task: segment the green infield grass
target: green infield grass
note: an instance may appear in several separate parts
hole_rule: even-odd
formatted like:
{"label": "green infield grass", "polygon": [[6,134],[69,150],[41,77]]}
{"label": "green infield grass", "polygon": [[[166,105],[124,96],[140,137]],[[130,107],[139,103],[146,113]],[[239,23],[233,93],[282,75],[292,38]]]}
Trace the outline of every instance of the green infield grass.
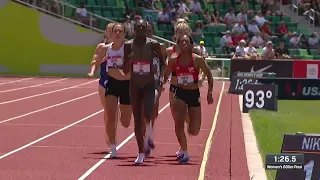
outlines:
{"label": "green infield grass", "polygon": [[[249,113],[252,121],[255,134],[257,139],[258,147],[262,157],[264,164],[265,162],[265,155],[272,153],[280,153],[282,144],[283,136],[286,133],[294,133],[298,132],[309,133],[320,133],[320,101],[312,101],[306,100],[302,101],[292,100],[279,100],[278,103],[278,112],[274,112],[263,110],[251,110]],[[276,171],[266,171],[269,180],[275,180]]]}

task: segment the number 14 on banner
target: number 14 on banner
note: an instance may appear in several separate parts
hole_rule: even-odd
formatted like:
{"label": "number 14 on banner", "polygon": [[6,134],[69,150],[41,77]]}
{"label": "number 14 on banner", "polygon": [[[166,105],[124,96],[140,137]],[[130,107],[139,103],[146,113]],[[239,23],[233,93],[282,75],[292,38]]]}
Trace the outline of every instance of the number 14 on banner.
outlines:
{"label": "number 14 on banner", "polygon": [[251,109],[264,109],[273,111],[277,111],[278,90],[278,86],[275,84],[245,84],[243,89],[243,113],[247,113]]}

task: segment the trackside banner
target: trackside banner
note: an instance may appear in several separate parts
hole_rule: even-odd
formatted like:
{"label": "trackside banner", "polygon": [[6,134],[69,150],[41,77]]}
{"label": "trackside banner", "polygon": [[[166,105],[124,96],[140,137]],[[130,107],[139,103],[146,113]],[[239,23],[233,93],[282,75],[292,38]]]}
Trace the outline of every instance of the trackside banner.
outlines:
{"label": "trackside banner", "polygon": [[320,70],[319,72],[320,66],[320,61],[312,60],[295,60],[293,64],[293,77],[296,78],[302,78],[315,79],[319,79],[320,77]]}
{"label": "trackside banner", "polygon": [[256,83],[269,84],[274,83],[278,85],[278,99],[297,100],[316,100],[320,99],[320,79],[308,79],[286,78],[266,78],[260,77],[262,78],[252,77],[238,77],[232,79],[234,86],[230,86],[229,92],[240,94],[242,94],[243,88],[241,87],[245,84],[250,83]]}
{"label": "trackside banner", "polygon": [[248,60],[235,59],[231,60],[230,70],[230,74],[233,74],[237,72],[254,72],[256,73],[271,72],[276,74],[276,77],[285,77],[292,78],[293,76],[293,60]]}

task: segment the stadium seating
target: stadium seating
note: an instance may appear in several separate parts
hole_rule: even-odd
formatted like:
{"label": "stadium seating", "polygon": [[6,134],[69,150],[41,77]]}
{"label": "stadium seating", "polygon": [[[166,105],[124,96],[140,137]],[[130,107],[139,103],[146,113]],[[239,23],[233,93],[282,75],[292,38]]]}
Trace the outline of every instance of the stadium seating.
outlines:
{"label": "stadium seating", "polygon": [[[88,11],[103,17],[119,22],[123,22],[126,14],[125,9],[125,2],[122,0],[86,0],[86,8]],[[210,55],[214,55],[218,57],[225,57],[227,56],[222,54],[222,50],[219,43],[223,32],[224,32],[228,29],[223,26],[207,26],[204,30],[204,38],[195,36],[195,42],[199,42],[200,40],[204,40],[206,48]],[[296,32],[299,34],[305,34],[308,39],[311,34],[308,29],[302,29],[298,28],[297,23],[291,22],[291,17],[283,16],[282,19],[278,16],[270,16],[265,18],[271,22],[270,26],[273,31],[277,28],[280,21],[285,21],[289,32]],[[290,55],[294,56],[295,59],[320,59],[319,51],[315,50],[310,50],[310,55],[306,49],[289,49]],[[154,23],[155,31],[155,35],[172,41],[173,32],[172,31],[172,25],[160,24],[162,25],[157,26],[157,23]],[[228,10],[231,6],[230,4],[208,4],[201,0],[201,5],[203,10],[208,9],[211,13],[215,9],[219,9],[222,16],[226,14]],[[153,10],[143,9],[141,11],[143,18],[148,19],[155,22],[158,12]],[[189,22],[190,27],[194,28],[194,25],[197,20],[203,20],[203,16],[196,14],[189,14]],[[75,16],[75,10],[71,8],[65,8],[65,16],[70,17]],[[106,21],[98,21],[97,28],[104,30],[105,26],[108,22]],[[82,0],[67,0],[71,5],[78,6]],[[156,2],[155,6],[160,9],[161,9],[166,5],[160,2]],[[251,7],[249,8],[256,11],[260,8],[260,4],[255,5],[253,6],[251,2]],[[127,2],[129,7],[135,7],[133,0],[128,0]],[[274,46],[277,47],[280,39],[273,39]],[[236,4],[235,9],[236,14],[239,12],[240,6]],[[287,46],[289,42],[289,38],[284,38],[283,40]],[[132,8],[134,11],[140,8]],[[248,17],[249,20],[253,17]],[[259,48],[258,51],[262,51]]]}

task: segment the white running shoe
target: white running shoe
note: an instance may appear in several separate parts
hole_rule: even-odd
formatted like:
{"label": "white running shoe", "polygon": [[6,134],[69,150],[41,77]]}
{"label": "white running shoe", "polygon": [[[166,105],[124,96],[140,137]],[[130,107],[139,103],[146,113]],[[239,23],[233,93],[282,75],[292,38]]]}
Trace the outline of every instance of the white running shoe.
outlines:
{"label": "white running shoe", "polygon": [[116,145],[112,144],[110,147],[110,152],[111,150],[110,154],[110,158],[116,158],[117,154]]}
{"label": "white running shoe", "polygon": [[139,154],[135,161],[134,160],[135,164],[142,164],[145,158],[145,154],[143,153],[139,153]]}

